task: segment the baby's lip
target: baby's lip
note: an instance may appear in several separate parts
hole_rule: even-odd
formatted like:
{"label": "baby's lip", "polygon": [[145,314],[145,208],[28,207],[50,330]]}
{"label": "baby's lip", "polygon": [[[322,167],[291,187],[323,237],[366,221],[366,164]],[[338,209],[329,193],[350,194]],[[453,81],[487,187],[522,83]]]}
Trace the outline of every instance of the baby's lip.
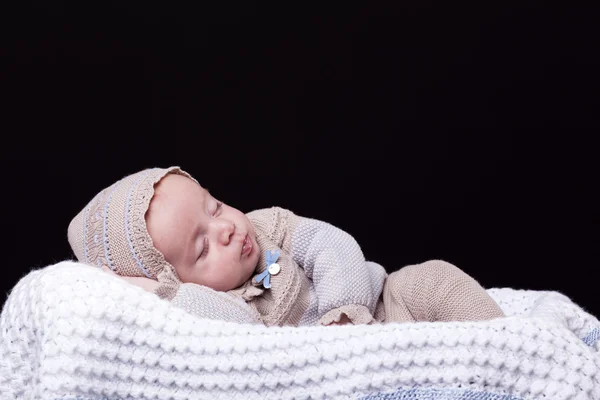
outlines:
{"label": "baby's lip", "polygon": [[244,239],[243,244],[242,242],[241,256],[246,256],[250,254],[252,250],[253,246],[252,241],[249,235],[247,234]]}

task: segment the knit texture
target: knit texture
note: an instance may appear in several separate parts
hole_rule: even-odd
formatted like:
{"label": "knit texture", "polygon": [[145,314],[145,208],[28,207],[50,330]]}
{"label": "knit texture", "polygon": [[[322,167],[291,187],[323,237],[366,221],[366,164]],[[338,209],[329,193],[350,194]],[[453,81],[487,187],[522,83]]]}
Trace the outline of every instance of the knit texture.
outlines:
{"label": "knit texture", "polygon": [[387,275],[384,268],[375,262],[367,261],[357,241],[348,233],[328,223],[314,219],[301,217],[292,214],[288,219],[295,221],[296,229],[290,233],[293,260],[303,266],[304,272],[309,278],[314,289],[311,294],[309,307],[302,320],[304,324],[309,325],[317,321],[322,324],[328,324],[332,318],[337,321],[343,312],[355,323],[368,323],[374,321],[373,316]]}
{"label": "knit texture", "polygon": [[560,293],[491,289],[487,290],[508,317],[490,321],[470,322],[422,322],[348,326],[270,327],[197,318],[150,293],[95,268],[67,261],[31,272],[20,280],[10,293],[0,316],[0,396],[1,400],[30,399],[286,399],[406,398],[506,400],[559,399],[600,400],[600,347],[595,333],[600,327],[600,322]]}
{"label": "knit texture", "polygon": [[193,284],[183,283],[179,288],[175,296],[172,300],[172,304],[194,315],[201,316],[209,316],[213,319],[232,322],[243,323],[262,323],[260,315],[242,299],[225,292],[219,292],[204,286]]}
{"label": "knit texture", "polygon": [[320,324],[327,324],[339,318],[344,308],[356,323],[367,323],[373,320],[372,314],[380,297],[386,273],[382,266],[365,260],[358,243],[347,233],[332,225],[321,221],[298,216],[288,210],[276,207],[252,211],[247,214],[255,229],[257,242],[261,251],[256,273],[260,275],[266,268],[265,251],[281,250],[277,262],[281,267],[279,274],[271,276],[271,288],[265,291],[261,285],[251,281],[230,293],[241,297],[260,314],[263,322],[266,326],[283,325],[302,326]]}
{"label": "knit texture", "polygon": [[[426,320],[431,321],[449,319],[487,319],[502,315],[496,305],[494,314],[489,312],[492,301],[481,286],[465,274],[460,278],[465,282],[460,288],[452,287],[459,281],[452,272],[442,279],[437,267],[419,266],[415,273],[402,275],[414,278],[402,282],[398,279],[388,279],[383,297],[382,291],[387,275],[384,268],[375,262],[366,261],[360,247],[351,235],[328,223],[298,216],[290,211],[277,207],[252,211],[247,215],[255,229],[260,255],[256,273],[262,273],[266,270],[265,251],[281,250],[279,273],[270,277],[272,287],[265,291],[258,282],[250,280],[240,287],[229,292],[230,297],[246,302],[253,311],[252,321],[257,314],[263,323],[268,326],[331,324],[345,315],[355,324],[368,324],[382,321],[385,310],[392,321]],[[248,321],[245,311],[241,313],[228,302],[223,302],[224,311],[216,306],[228,297],[202,287],[186,285],[184,289],[175,269],[154,246],[146,227],[145,216],[155,191],[155,186],[166,174],[179,174],[199,182],[178,167],[147,169],[127,176],[97,194],[69,224],[68,240],[79,262],[100,267],[105,265],[120,276],[146,277],[157,280],[160,284],[155,292],[159,297],[171,300],[177,298],[175,304],[196,315],[216,319],[224,317],[228,321],[237,316],[240,323]],[[432,271],[431,277],[419,276],[421,270]],[[453,318],[455,313],[462,306],[461,318]],[[475,308],[482,313],[473,318]],[[413,318],[411,306],[418,316]],[[426,312],[426,318],[417,317]],[[412,290],[418,287],[424,290]]]}
{"label": "knit texture", "polygon": [[[387,277],[384,267],[374,262],[366,261],[359,245],[351,235],[328,223],[295,215],[291,211],[276,207],[258,210],[248,213],[250,221],[254,224],[261,253],[256,273],[262,273],[266,267],[264,250],[282,250],[278,262],[281,266],[281,272],[273,276],[271,289],[265,290],[251,281],[228,293],[246,301],[260,316],[261,321],[267,326],[282,325],[302,326],[319,324],[324,325],[339,321],[343,314],[355,324],[370,324],[385,321],[401,322],[415,321],[487,320],[504,316],[502,311],[481,285],[459,268],[440,260],[433,260],[420,264],[405,267]],[[194,315],[207,318],[219,319],[228,311],[194,304],[194,291],[203,292],[198,295],[205,298],[207,294],[201,286],[188,285],[185,290],[177,293],[178,305]]]}
{"label": "knit texture", "polygon": [[154,187],[166,174],[179,174],[194,180],[189,174],[176,167],[147,169],[128,175],[98,193],[71,221],[68,228],[68,241],[79,262],[100,267],[107,266],[121,276],[145,277],[161,280],[162,275],[165,275],[165,281],[172,282],[172,276],[177,274],[174,269],[165,259],[163,255],[155,248],[146,226],[145,216],[154,193]]}
{"label": "knit texture", "polygon": [[433,260],[423,263],[404,267],[387,278],[383,293],[383,299],[386,322],[437,321],[469,321],[486,320],[503,317],[503,312],[497,304],[476,280],[452,264],[439,260]]}

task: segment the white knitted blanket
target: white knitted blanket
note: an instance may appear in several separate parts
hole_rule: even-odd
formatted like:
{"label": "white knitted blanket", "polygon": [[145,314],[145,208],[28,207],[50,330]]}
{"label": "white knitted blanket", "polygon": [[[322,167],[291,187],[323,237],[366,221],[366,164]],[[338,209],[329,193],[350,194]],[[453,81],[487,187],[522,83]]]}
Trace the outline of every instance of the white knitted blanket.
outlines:
{"label": "white knitted blanket", "polygon": [[486,322],[388,324],[365,326],[278,328],[228,323],[194,317],[151,294],[94,268],[68,261],[31,272],[20,280],[11,292],[2,311],[0,323],[0,399],[82,399],[311,399],[315,398],[520,400],[525,399],[600,399],[600,322],[560,293],[489,289],[509,317]]}

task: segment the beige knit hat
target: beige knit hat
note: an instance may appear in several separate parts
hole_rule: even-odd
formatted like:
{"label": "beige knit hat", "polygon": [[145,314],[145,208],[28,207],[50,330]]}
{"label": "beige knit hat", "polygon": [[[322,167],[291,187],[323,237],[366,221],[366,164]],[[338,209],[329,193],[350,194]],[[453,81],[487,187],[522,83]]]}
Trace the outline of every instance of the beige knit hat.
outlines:
{"label": "beige knit hat", "polygon": [[70,223],[68,229],[68,241],[79,262],[97,266],[107,266],[116,273],[122,276],[140,276],[162,281],[178,280],[175,270],[165,259],[162,253],[156,249],[146,227],[145,216],[154,193],[154,187],[166,174],[180,174],[198,182],[178,167],[147,169],[127,176],[98,193]]}

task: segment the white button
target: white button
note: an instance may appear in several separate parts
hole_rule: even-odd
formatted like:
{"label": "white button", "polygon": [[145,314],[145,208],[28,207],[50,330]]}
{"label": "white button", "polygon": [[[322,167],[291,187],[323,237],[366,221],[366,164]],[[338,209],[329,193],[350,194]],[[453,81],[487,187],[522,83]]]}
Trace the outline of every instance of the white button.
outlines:
{"label": "white button", "polygon": [[270,265],[268,269],[270,274],[273,275],[277,275],[280,271],[280,265],[276,263],[274,263]]}

